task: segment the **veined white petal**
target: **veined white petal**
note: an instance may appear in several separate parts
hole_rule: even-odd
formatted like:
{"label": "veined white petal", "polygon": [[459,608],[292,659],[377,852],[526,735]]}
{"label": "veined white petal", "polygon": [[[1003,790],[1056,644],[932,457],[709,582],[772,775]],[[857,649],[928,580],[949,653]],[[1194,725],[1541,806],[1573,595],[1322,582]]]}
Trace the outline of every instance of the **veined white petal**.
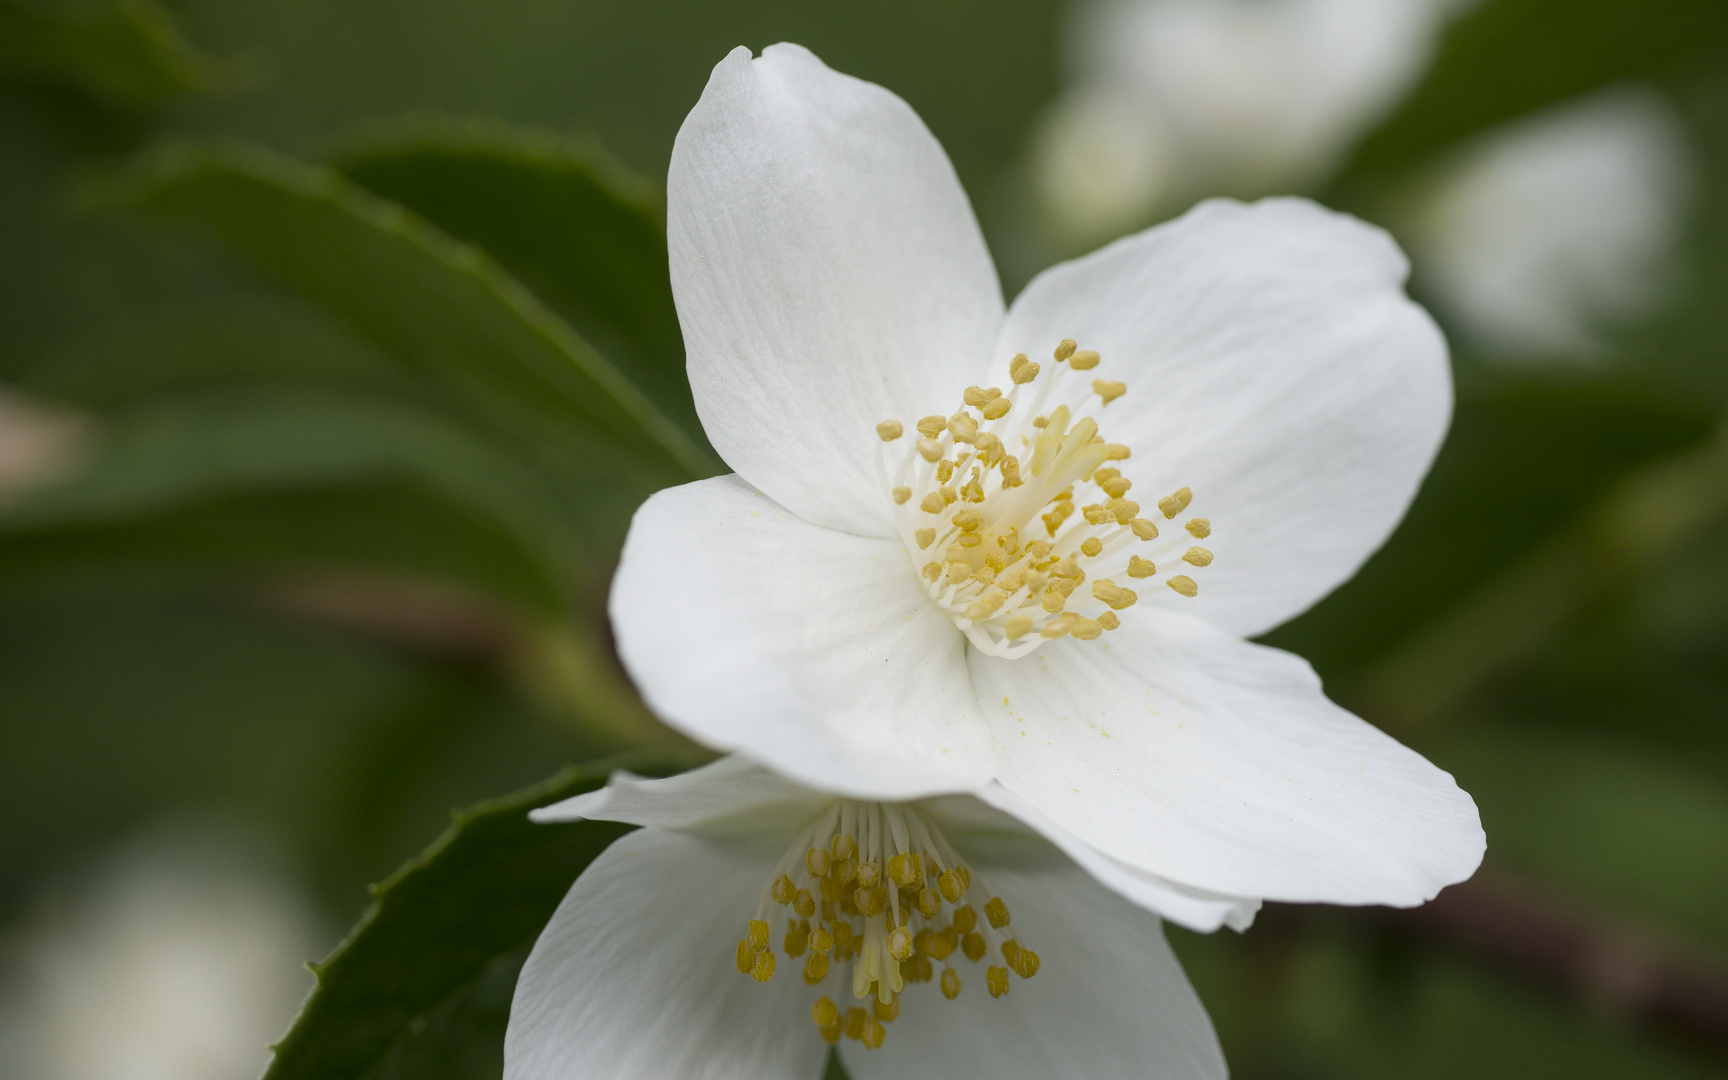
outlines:
{"label": "veined white petal", "polygon": [[713,836],[748,835],[765,837],[796,831],[835,797],[787,779],[734,753],[690,771],[665,778],[644,778],[621,770],[613,773],[605,787],[530,812],[531,819],[542,823],[583,819],[605,820]]}
{"label": "veined white petal", "polygon": [[801,46],[781,44],[754,59],[741,47],[722,60],[676,139],[668,179],[668,238],[672,279],[696,405],[712,445],[739,474],[805,520],[865,535],[892,536],[894,525],[873,466],[878,421],[898,418],[909,432],[918,416],[947,409],[978,369],[1003,313],[1000,287],[972,210],[940,145],[906,103],[881,87],[834,72]]}
{"label": "veined white petal", "polygon": [[1290,654],[1237,640],[1199,618],[1147,609],[1095,644],[1057,640],[1021,662],[972,657],[974,680],[1001,747],[1002,783],[1089,844],[1122,862],[1182,885],[1219,894],[1275,900],[1410,906],[1432,898],[1442,886],[1467,878],[1480,862],[1485,843],[1475,805],[1448,774],[1325,698],[1309,665]]}
{"label": "veined white petal", "polygon": [[[1170,881],[1107,855],[1061,825],[1029,801],[996,782],[976,792],[976,799],[1023,824],[1051,843],[1102,884],[1136,904],[1197,932],[1213,932],[1223,925],[1239,931],[1248,929],[1262,904],[1258,898],[1221,895]],[[965,838],[967,829],[950,825],[945,827],[949,834]],[[959,803],[961,799],[957,797],[942,801]]]}
{"label": "veined white petal", "polygon": [[988,736],[971,693],[961,632],[925,597],[900,541],[865,538],[809,524],[730,475],[661,491],[638,509],[613,586],[610,609],[621,657],[651,707],[667,722],[710,746],[743,751],[753,759],[824,790],[870,798],[902,798],[975,788],[989,780],[995,767]]}
{"label": "veined white petal", "polygon": [[1009,994],[995,1000],[986,992],[983,965],[958,964],[964,985],[956,1000],[943,1000],[931,985],[909,991],[881,1049],[867,1052],[847,1041],[840,1046],[844,1063],[855,1080],[886,1080],[928,1074],[934,1061],[941,1076],[955,1080],[1034,1080],[1081,1075],[1099,1080],[1157,1077],[1173,1080],[1223,1080],[1228,1071],[1208,1016],[1163,937],[1157,918],[1104,888],[1043,843],[1011,838],[995,841],[976,837],[955,843],[988,887],[1009,904],[1013,929],[1042,959],[1037,975],[1030,979],[1011,978]]}
{"label": "veined white petal", "polygon": [[646,828],[613,842],[579,877],[536,944],[518,980],[505,1041],[505,1080],[604,1080],[676,1078],[680,1080],[810,1080],[818,1075],[827,1050],[809,1019],[809,991],[793,971],[760,985],[735,971],[733,951],[779,853],[770,846],[715,841]]}
{"label": "veined white petal", "polygon": [[1096,412],[1102,434],[1134,452],[1122,466],[1144,505],[1184,485],[1211,520],[1213,553],[1192,610],[1245,637],[1261,633],[1306,609],[1354,573],[1399,522],[1440,444],[1450,418],[1451,388],[1445,341],[1426,313],[1403,294],[1408,263],[1385,232],[1302,200],[1270,200],[1251,205],[1211,200],[1181,218],[1040,274],[1014,302],[996,353],[1047,351],[1051,342],[1070,337],[1104,357],[1095,373],[1127,384],[1126,394]]}

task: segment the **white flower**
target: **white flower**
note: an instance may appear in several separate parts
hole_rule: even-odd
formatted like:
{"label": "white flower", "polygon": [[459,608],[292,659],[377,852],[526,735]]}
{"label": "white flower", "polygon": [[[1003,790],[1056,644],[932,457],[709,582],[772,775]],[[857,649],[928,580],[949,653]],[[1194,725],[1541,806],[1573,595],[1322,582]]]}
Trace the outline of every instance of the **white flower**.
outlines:
{"label": "white flower", "polygon": [[0,1024],[0,1073],[43,1080],[227,1080],[257,1074],[269,1060],[268,1043],[282,1033],[312,982],[302,965],[326,945],[307,899],[287,882],[249,866],[229,847],[198,836],[147,841],[117,858],[85,889],[68,899],[60,896],[29,926],[20,943],[17,979],[0,1000],[0,1017],[10,1012],[10,1022]]}
{"label": "white flower", "polygon": [[1032,165],[1036,189],[1055,224],[1079,238],[1096,238],[1138,223],[1159,208],[1174,208],[1206,194],[1259,195],[1300,188],[1324,178],[1359,137],[1400,102],[1431,63],[1446,5],[1435,0],[1106,0],[1083,9],[1072,44],[1077,80],[1042,122],[1035,141]]}
{"label": "white flower", "polygon": [[1188,926],[1243,925],[1260,899],[1415,905],[1474,870],[1484,847],[1474,805],[1444,772],[1329,701],[1301,659],[1241,640],[1287,621],[1349,577],[1398,522],[1441,440],[1450,411],[1445,341],[1402,290],[1406,262],[1383,232],[1301,201],[1217,203],[1039,276],[1006,313],[987,250],[946,156],[909,107],[884,89],[831,72],[803,48],[780,44],[754,60],[741,48],[719,65],[676,141],[669,179],[670,266],[697,407],[712,443],[737,474],[662,491],[636,513],[615,582],[610,607],[621,655],[652,708],[683,731],[821,789],[874,800],[968,791],[1032,824],[1114,888]]}
{"label": "white flower", "polygon": [[1014,1080],[1069,1075],[1220,1080],[1227,1074],[1212,1027],[1152,916],[1102,888],[1023,825],[967,796],[950,796],[906,804],[844,801],[788,782],[737,757],[668,780],[642,781],[619,774],[607,788],[534,813],[537,821],[595,818],[646,825],[612,844],[584,871],[536,944],[517,984],[505,1047],[506,1080],[747,1078],[805,1080],[819,1075],[828,1044],[837,1043],[855,1080],[938,1074],[958,1080]]}
{"label": "white flower", "polygon": [[1616,87],[1489,132],[1455,155],[1438,173],[1409,232],[1421,279],[1471,342],[1493,355],[1587,355],[1602,350],[1606,329],[1651,311],[1673,282],[1672,263],[1689,196],[1693,168],[1685,135],[1671,108],[1650,89]]}

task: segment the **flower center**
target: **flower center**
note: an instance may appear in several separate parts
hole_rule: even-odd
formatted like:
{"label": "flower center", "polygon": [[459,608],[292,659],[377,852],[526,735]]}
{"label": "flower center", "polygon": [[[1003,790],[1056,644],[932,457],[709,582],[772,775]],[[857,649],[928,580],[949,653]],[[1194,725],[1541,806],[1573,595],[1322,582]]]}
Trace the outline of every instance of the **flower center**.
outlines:
{"label": "flower center", "polygon": [[[736,970],[765,983],[776,973],[775,935],[788,959],[804,958],[802,977],[811,988],[833,983],[833,996],[823,993],[812,1007],[812,1018],[826,1042],[836,1043],[843,1034],[874,1050],[882,1044],[886,1024],[898,1017],[905,984],[937,981],[944,998],[956,999],[962,990],[962,978],[949,961],[957,953],[974,964],[998,953],[1004,964],[986,964],[985,985],[993,998],[1009,992],[1009,974],[1030,978],[1039,970],[1040,958],[1010,931],[1011,916],[1001,897],[992,897],[979,912],[965,902],[974,877],[929,818],[904,804],[845,801],[833,803],[808,826],[784,856],[736,948]],[[837,1006],[849,964],[851,996],[871,1008]]]}
{"label": "flower center", "polygon": [[[931,599],[947,611],[976,648],[988,654],[1015,658],[1063,635],[1090,641],[1121,625],[1117,613],[1136,604],[1140,595],[1119,580],[1161,578],[1174,594],[1192,599],[1199,589],[1187,570],[1208,566],[1214,555],[1176,535],[1162,538],[1158,527],[1127,494],[1133,485],[1117,464],[1131,458],[1129,446],[1106,442],[1089,410],[1101,411],[1127,391],[1124,383],[1080,374],[1097,368],[1101,357],[1068,339],[1056,347],[1054,371],[1040,380],[1041,365],[1017,354],[1009,364],[1010,389],[970,387],[953,416],[927,416],[916,423],[917,436],[896,464],[887,448],[906,433],[900,421],[880,423],[879,474],[897,509],[898,527]],[[1174,519],[1190,507],[1193,492],[1184,486],[1156,503],[1163,518]],[[1211,535],[1210,520],[1191,516],[1183,529],[1194,540]]]}

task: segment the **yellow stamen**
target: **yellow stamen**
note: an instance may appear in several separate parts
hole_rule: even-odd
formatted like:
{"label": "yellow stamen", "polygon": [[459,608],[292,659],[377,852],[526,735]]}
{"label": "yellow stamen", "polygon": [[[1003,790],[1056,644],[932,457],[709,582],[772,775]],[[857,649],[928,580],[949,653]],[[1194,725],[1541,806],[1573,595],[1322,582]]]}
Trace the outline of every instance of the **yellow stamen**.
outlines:
{"label": "yellow stamen", "polygon": [[876,430],[882,442],[891,442],[900,438],[904,432],[904,427],[900,422],[893,420],[886,420],[876,425]]}

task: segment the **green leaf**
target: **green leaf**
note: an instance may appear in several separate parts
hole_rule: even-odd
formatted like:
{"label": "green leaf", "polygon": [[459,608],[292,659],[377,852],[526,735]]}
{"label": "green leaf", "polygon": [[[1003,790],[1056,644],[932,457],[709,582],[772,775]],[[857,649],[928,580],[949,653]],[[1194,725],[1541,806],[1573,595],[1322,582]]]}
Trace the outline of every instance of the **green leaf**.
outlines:
{"label": "green leaf", "polygon": [[441,390],[451,401],[504,430],[523,433],[585,460],[594,483],[624,482],[642,490],[715,471],[715,462],[593,347],[483,251],[453,239],[399,205],[379,199],[331,170],[314,167],[260,147],[228,143],[161,146],[86,195],[91,203],[129,207],[216,237],[290,288],[319,302],[361,338]]}
{"label": "green leaf", "polygon": [[540,786],[456,813],[453,825],[428,850],[375,889],[375,905],[330,957],[313,968],[319,985],[276,1051],[265,1080],[379,1080],[398,1077],[430,1080],[500,1075],[502,1064],[502,1040],[516,974],[533,943],[576,877],[603,849],[632,827],[604,821],[538,825],[528,821],[527,811],[601,786],[613,766],[626,764],[635,771],[666,772],[638,763],[615,762],[565,770]]}
{"label": "green leaf", "polygon": [[64,482],[33,491],[0,511],[0,562],[8,574],[28,576],[50,568],[145,567],[289,569],[331,563],[454,579],[543,616],[562,611],[583,551],[597,543],[581,532],[583,521],[539,476],[444,418],[408,403],[319,390],[261,386],[146,402],[117,415],[88,462]]}
{"label": "green leaf", "polygon": [[181,36],[170,13],[151,0],[90,0],[83,2],[40,0],[0,0],[0,74],[66,83],[114,105],[147,106],[169,97],[207,89],[212,81],[212,66],[195,52]]}
{"label": "green leaf", "polygon": [[336,158],[334,167],[375,193],[402,204],[456,238],[486,250],[619,363],[631,379],[696,437],[702,437],[685,376],[682,342],[670,287],[663,211],[656,187],[624,170],[596,144],[545,131],[492,122],[421,118],[369,127]]}

